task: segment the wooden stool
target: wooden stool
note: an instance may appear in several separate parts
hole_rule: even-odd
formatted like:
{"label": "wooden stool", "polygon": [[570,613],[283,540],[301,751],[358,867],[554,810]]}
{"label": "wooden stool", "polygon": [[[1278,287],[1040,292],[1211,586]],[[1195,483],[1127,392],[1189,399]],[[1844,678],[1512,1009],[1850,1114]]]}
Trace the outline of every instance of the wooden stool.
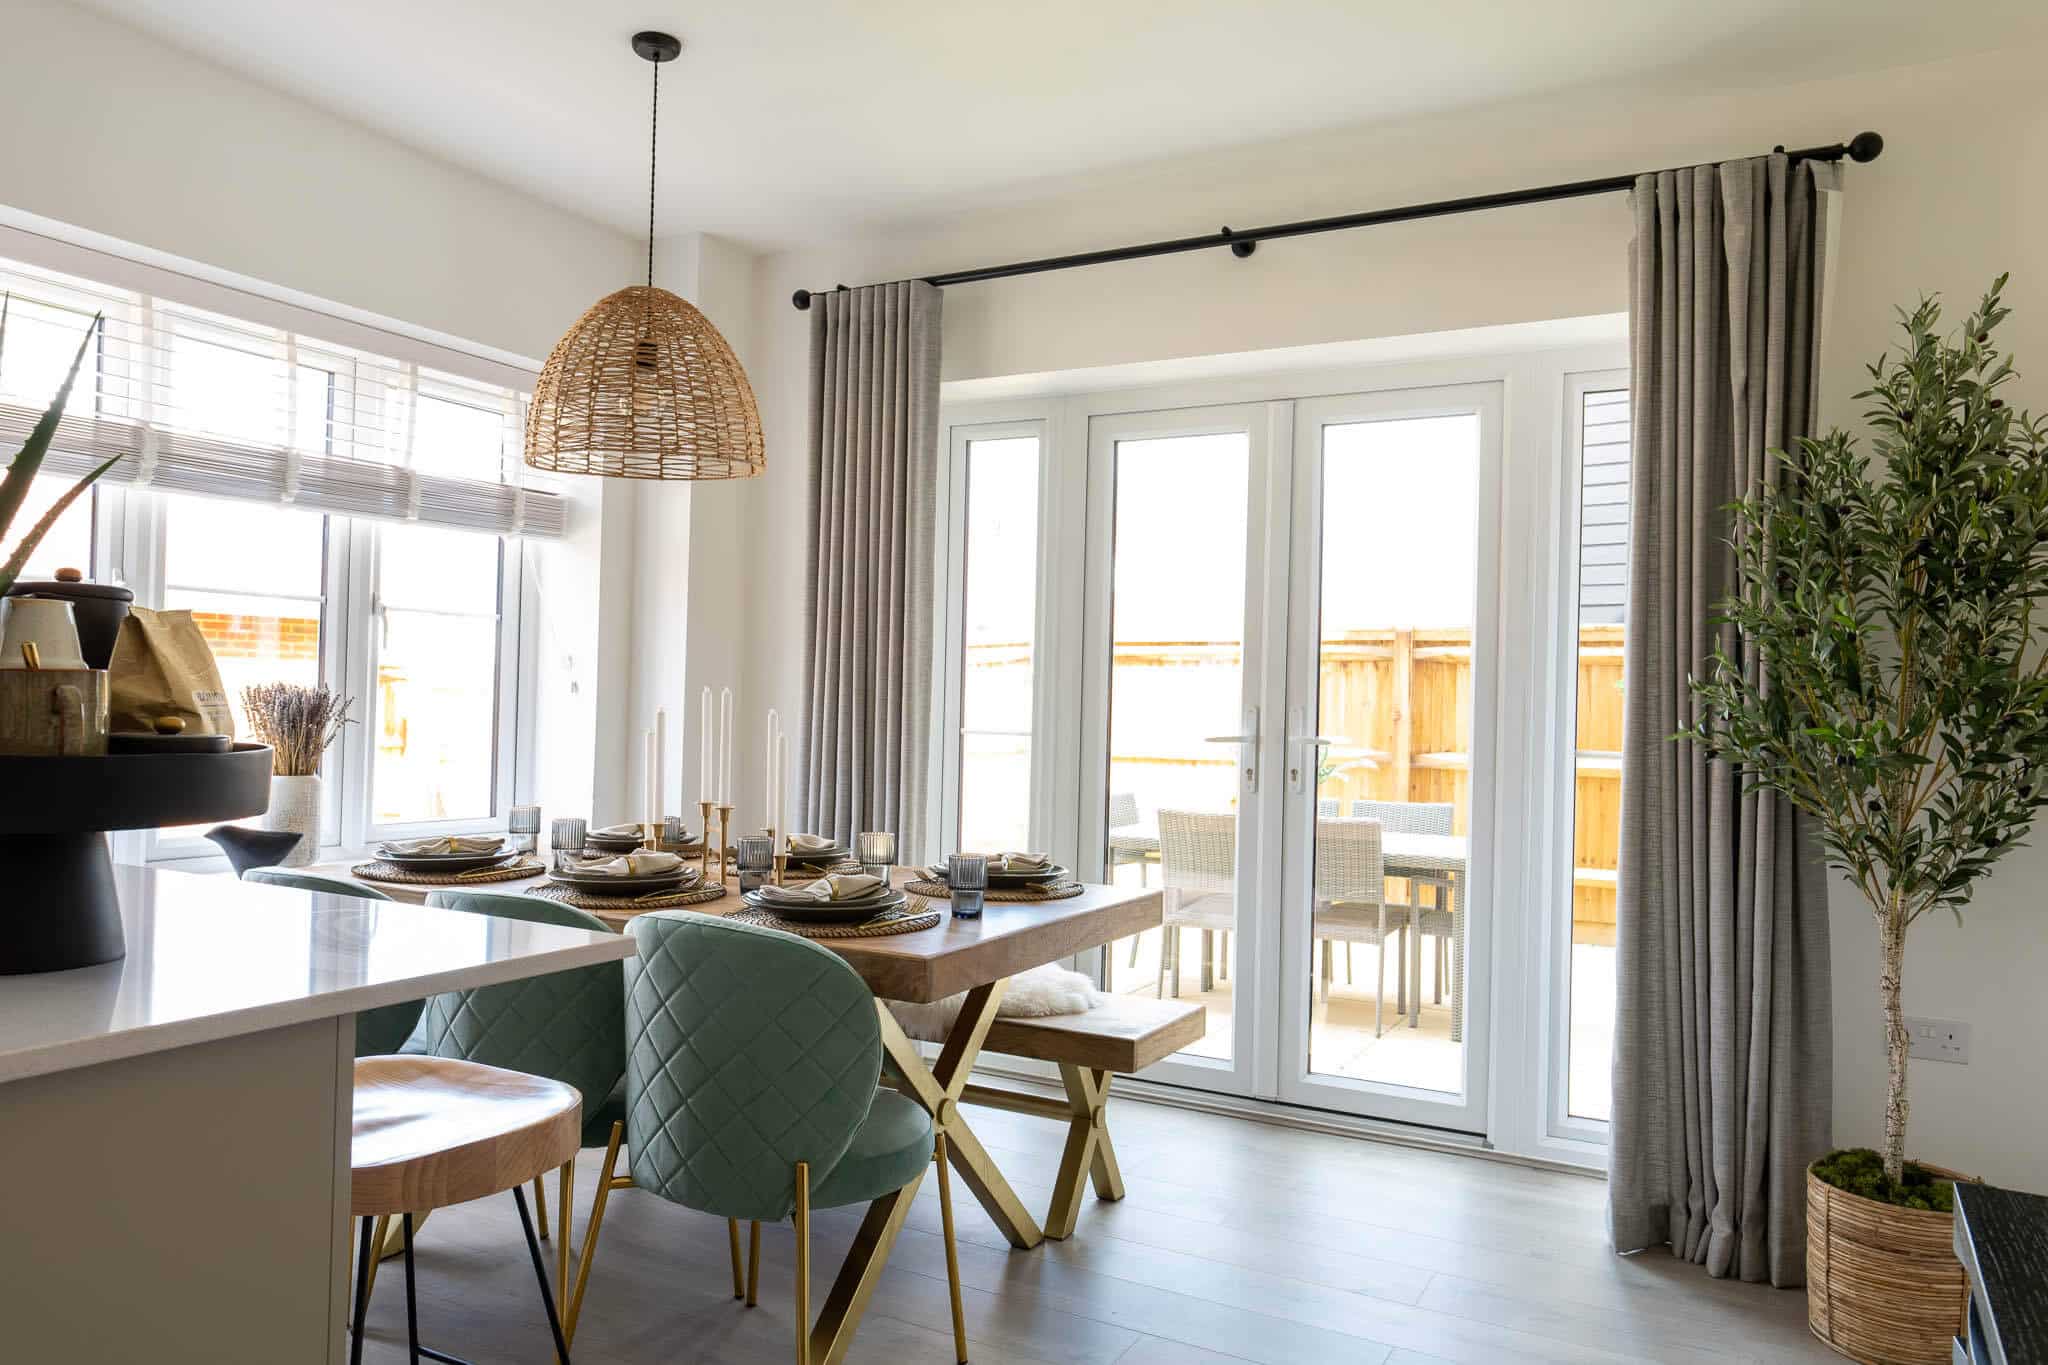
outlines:
{"label": "wooden stool", "polygon": [[458,1204],[508,1190],[514,1195],[561,1365],[569,1359],[548,1275],[523,1192],[524,1183],[574,1160],[581,1139],[581,1097],[573,1087],[555,1081],[466,1061],[418,1055],[364,1057],[355,1063],[351,1213],[362,1220],[353,1323],[352,1363],[361,1365],[375,1224],[396,1214],[403,1219],[408,1335],[411,1356],[462,1365],[460,1359],[419,1345],[412,1245],[413,1213]]}

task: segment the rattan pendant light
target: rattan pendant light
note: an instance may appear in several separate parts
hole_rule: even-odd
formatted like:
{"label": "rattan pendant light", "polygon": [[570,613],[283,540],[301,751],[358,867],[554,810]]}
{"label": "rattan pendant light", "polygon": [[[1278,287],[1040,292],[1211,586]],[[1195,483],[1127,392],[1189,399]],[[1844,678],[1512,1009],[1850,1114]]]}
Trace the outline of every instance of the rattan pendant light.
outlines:
{"label": "rattan pendant light", "polygon": [[[765,468],[764,444],[755,396],[740,362],[717,328],[691,303],[653,285],[655,138],[651,136],[647,284],[622,289],[595,303],[556,344],[536,384],[526,429],[525,464],[548,471],[658,480],[705,480],[753,477]],[[666,33],[644,32],[633,36],[633,50],[654,65],[654,113],[658,115],[659,65],[680,55],[681,41]]]}

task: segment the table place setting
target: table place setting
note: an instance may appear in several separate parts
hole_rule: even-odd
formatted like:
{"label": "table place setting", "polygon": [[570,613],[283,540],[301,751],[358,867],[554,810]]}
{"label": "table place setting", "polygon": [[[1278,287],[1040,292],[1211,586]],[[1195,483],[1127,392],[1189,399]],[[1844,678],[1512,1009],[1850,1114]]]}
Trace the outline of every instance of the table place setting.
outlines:
{"label": "table place setting", "polygon": [[375,859],[353,866],[350,873],[366,881],[418,885],[452,886],[514,880],[530,877],[542,870],[542,864],[532,856],[507,850],[504,836],[441,836],[383,841],[374,847]]}
{"label": "table place setting", "polygon": [[584,909],[604,910],[669,908],[703,903],[724,897],[723,885],[706,885],[701,870],[674,852],[637,850],[621,853],[561,853],[543,883],[527,888],[526,894]]}
{"label": "table place setting", "polygon": [[907,884],[907,890],[918,895],[953,898],[958,916],[963,895],[1000,903],[1023,903],[1064,899],[1081,894],[1082,887],[1069,870],[1044,853],[1005,852],[994,854],[953,854],[946,862],[923,867]]}
{"label": "table place setting", "polygon": [[830,872],[797,885],[766,884],[742,894],[746,908],[726,917],[811,938],[872,937],[912,932],[937,926],[943,918],[941,912],[909,897],[903,890],[890,885],[886,878],[856,871]]}

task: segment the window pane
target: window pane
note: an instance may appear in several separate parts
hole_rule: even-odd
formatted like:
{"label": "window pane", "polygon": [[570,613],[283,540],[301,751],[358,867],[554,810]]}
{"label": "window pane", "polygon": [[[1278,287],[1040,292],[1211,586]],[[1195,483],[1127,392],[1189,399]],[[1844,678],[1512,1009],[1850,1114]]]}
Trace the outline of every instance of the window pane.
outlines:
{"label": "window pane", "polygon": [[413,466],[424,473],[497,480],[505,427],[503,414],[492,409],[423,394],[417,400],[413,441]]}
{"label": "window pane", "polygon": [[[16,297],[8,301],[4,342],[0,342],[0,396],[41,412],[55,398],[92,320],[91,313],[42,304]],[[95,347],[88,347],[66,407],[67,414],[85,416],[95,412],[97,363]]]}
{"label": "window pane", "polygon": [[1577,590],[1576,737],[1567,1109],[1573,1117],[1609,1119],[1615,996],[1614,944],[1619,832],[1623,709],[1623,648],[1628,566],[1628,518],[1631,458],[1629,393],[1621,389],[1584,393],[1581,405],[1581,533]]}
{"label": "window pane", "polygon": [[1165,927],[1110,946],[1106,963],[1110,990],[1141,995],[1199,997],[1207,1008],[1207,1034],[1186,1050],[1199,1057],[1231,1057],[1239,749],[1210,738],[1237,733],[1243,722],[1243,639],[1250,456],[1249,437],[1241,432],[1120,441],[1116,444],[1106,868],[1118,885],[1155,884],[1165,887]]}
{"label": "window pane", "polygon": [[968,441],[961,713],[960,843],[965,850],[1024,851],[1029,838],[1031,738],[1036,595],[1039,440],[1035,437]]}
{"label": "window pane", "polygon": [[379,612],[371,821],[378,824],[483,818],[495,814],[495,788],[501,543],[497,538],[425,527],[393,525],[379,528]]}
{"label": "window pane", "polygon": [[[89,490],[76,499],[45,535],[31,554],[20,577],[27,579],[48,579],[60,567],[74,567],[90,576],[93,544],[93,510],[96,490]],[[44,474],[34,480],[10,530],[12,534],[0,546],[0,562],[11,555],[29,529],[36,525],[74,483],[72,479]]]}
{"label": "window pane", "polygon": [[1311,1072],[1450,1094],[1464,1089],[1462,932],[1468,868],[1481,427],[1476,414],[1338,423],[1322,429],[1321,609],[1316,733],[1330,737],[1318,763],[1313,951],[1308,969],[1317,985],[1310,1015]]}
{"label": "window pane", "polygon": [[325,516],[257,504],[168,495],[164,500],[165,608],[190,610],[213,651],[241,736],[249,733],[241,692],[249,684],[285,682],[311,686],[321,681],[321,630],[325,592]]}

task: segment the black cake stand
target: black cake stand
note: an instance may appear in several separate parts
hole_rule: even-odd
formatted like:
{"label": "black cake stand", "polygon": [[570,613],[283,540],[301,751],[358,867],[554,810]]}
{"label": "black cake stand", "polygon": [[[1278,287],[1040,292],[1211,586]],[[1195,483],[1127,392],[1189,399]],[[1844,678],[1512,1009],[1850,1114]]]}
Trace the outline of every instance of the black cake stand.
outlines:
{"label": "black cake stand", "polygon": [[161,827],[235,819],[261,814],[268,806],[272,753],[267,746],[240,743],[221,753],[120,754],[101,757],[0,757],[0,975],[65,970],[114,960],[126,953],[122,924],[105,831]]}

